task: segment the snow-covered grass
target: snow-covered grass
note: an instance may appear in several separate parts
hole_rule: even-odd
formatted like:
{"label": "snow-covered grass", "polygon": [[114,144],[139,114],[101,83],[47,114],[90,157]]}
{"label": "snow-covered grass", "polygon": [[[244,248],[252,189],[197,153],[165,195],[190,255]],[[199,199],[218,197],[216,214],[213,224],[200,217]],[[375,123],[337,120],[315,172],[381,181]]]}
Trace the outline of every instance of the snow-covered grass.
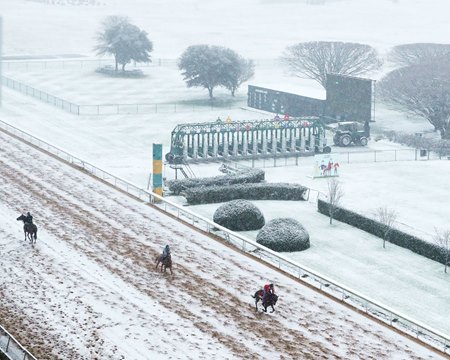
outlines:
{"label": "snow-covered grass", "polygon": [[[310,234],[310,248],[304,251],[284,254],[301,264],[315,270],[388,306],[446,333],[450,332],[450,320],[447,309],[450,294],[449,277],[443,270],[443,265],[425,258],[410,251],[388,243],[386,249],[383,249],[381,239],[335,220],[330,226],[329,218],[317,212],[317,205],[313,202],[295,201],[291,202],[267,201],[252,201],[262,212],[267,222],[273,219],[289,217],[298,220]],[[192,205],[190,209],[212,220],[213,214],[220,204]],[[252,239],[256,239],[257,231],[241,232]]]}
{"label": "snow-covered grass", "polygon": [[[64,6],[17,0],[1,0],[0,10],[3,20],[3,54],[40,56],[72,53],[91,56],[95,42],[94,35],[105,16],[119,14],[129,16],[131,21],[147,31],[155,45],[154,58],[176,59],[188,45],[203,43],[227,46],[250,58],[271,60],[267,62],[260,61],[253,84],[292,92],[307,96],[323,98],[323,90],[312,82],[289,77],[275,61],[287,45],[300,41],[319,40],[353,41],[371,44],[384,54],[392,45],[411,42],[447,42],[449,4],[444,0],[380,1],[359,0],[327,1],[315,6],[309,1],[232,0],[226,1],[183,0],[172,2],[156,0],[101,0],[94,6]],[[44,230],[42,242],[31,257],[27,246],[18,247],[15,241],[20,234],[10,232],[18,224],[10,220],[27,202],[22,191],[17,202],[5,205],[7,198],[3,198],[0,209],[5,225],[1,246],[10,262],[1,262],[10,278],[2,277],[0,295],[6,299],[5,285],[14,290],[6,294],[14,306],[12,313],[20,323],[22,311],[29,317],[20,325],[32,328],[31,334],[38,338],[42,335],[33,323],[66,322],[57,309],[70,300],[71,317],[80,317],[80,323],[72,319],[66,329],[57,326],[63,340],[78,347],[79,338],[85,335],[84,321],[100,332],[106,357],[115,350],[111,343],[128,345],[131,337],[138,348],[126,358],[141,358],[142,351],[148,351],[148,343],[154,344],[152,355],[164,357],[156,347],[169,338],[169,348],[177,358],[193,353],[200,348],[205,357],[230,355],[223,342],[197,337],[203,318],[200,305],[193,310],[196,325],[182,321],[182,333],[177,332],[179,317],[185,311],[181,305],[176,307],[176,315],[166,310],[164,319],[152,317],[161,310],[156,293],[141,297],[140,305],[110,289],[112,283],[119,282],[134,294],[153,287],[154,278],[141,277],[139,281],[123,272],[121,280],[101,269],[102,289],[92,290],[85,283],[98,283],[98,277],[78,276],[79,268],[86,267],[95,273],[96,253],[102,254],[107,244],[91,249],[87,244],[95,244],[96,232],[86,231],[83,251],[72,252],[66,247],[78,247],[69,241],[80,236],[73,231],[86,220],[78,217],[72,227],[63,228],[71,236]],[[448,298],[449,280],[443,273],[440,265],[393,246],[382,250],[380,240],[342,224],[327,226],[327,219],[316,212],[313,204],[302,203],[304,210],[298,211],[296,203],[260,202],[260,206],[268,220],[282,215],[298,217],[311,234],[311,249],[293,257],[297,260],[392,306],[448,333],[448,311],[442,299]],[[241,108],[225,108],[199,112],[101,116],[74,116],[8,89],[3,89],[0,118],[10,123],[134,183],[146,187],[151,165],[151,146],[153,142],[162,143],[166,150],[170,144],[170,131],[179,123],[209,121],[217,118],[248,119],[264,118],[268,115]],[[344,206],[369,214],[378,206],[389,205],[398,211],[402,228],[429,240],[434,226],[447,227],[450,208],[445,180],[449,174],[449,161],[342,164],[340,179],[345,187]],[[149,76],[132,82],[128,79],[107,79],[87,69],[10,73],[6,74],[71,101],[87,103],[123,102],[144,103],[189,101],[202,104],[208,95],[200,89],[187,90],[176,68],[152,67],[145,70]],[[374,131],[392,129],[413,132],[429,132],[432,127],[423,120],[402,115],[377,104]],[[297,182],[324,192],[327,182],[312,178],[312,159],[302,159],[298,167],[266,169],[268,180]],[[182,242],[180,248],[191,254],[201,254],[209,263],[224,269],[218,276],[230,285],[242,277],[240,272],[229,272],[229,263],[221,264],[214,251],[233,264],[237,255],[215,244],[190,248]],[[298,328],[297,318],[303,318],[303,327],[322,311],[316,307],[309,318],[304,313],[294,316],[292,305],[310,290],[297,291],[296,284],[281,281],[283,295],[282,334],[288,326]],[[80,200],[71,196],[66,207],[48,209],[47,201],[35,211],[46,221],[44,229]],[[259,264],[241,287],[258,286],[269,277],[281,279]],[[331,338],[338,331],[360,328],[356,325],[340,323],[340,330],[332,324],[314,327],[314,338],[329,332]],[[165,234],[153,235],[155,244],[146,242],[154,255],[165,241],[175,237],[159,223],[157,231]],[[212,312],[205,314],[227,341],[230,333],[238,333],[235,326],[220,326],[216,320],[227,316]],[[415,356],[383,344],[374,357],[407,358]],[[47,275],[51,268],[55,273],[67,271],[78,281],[59,286],[60,277]],[[367,348],[380,343],[379,337],[364,336],[365,345],[357,349],[367,356]],[[44,284],[49,295],[42,293],[38,304],[29,285]],[[167,335],[161,327],[154,336],[148,329],[166,319],[171,332]],[[248,338],[246,349],[257,354],[267,350]],[[369,145],[375,149],[399,149],[397,145],[380,141]],[[111,308],[122,306],[128,325],[124,325]],[[216,164],[195,170],[197,174],[216,174]],[[113,225],[128,231],[129,224],[116,217]],[[354,353],[341,350],[339,343],[337,353],[344,358],[358,357]],[[65,187],[50,180],[53,187],[40,183],[47,191]],[[229,95],[218,88],[217,96],[228,101]],[[244,100],[246,90],[244,86],[238,94],[238,102]],[[93,223],[103,223],[105,216],[96,214]],[[83,304],[79,302],[84,291],[91,294]],[[84,212],[91,212],[95,202],[84,205]],[[54,328],[46,334],[57,344]],[[241,334],[247,338],[254,328],[247,327]],[[99,346],[88,341],[94,355]],[[116,212],[131,216],[122,206]],[[214,274],[205,271],[202,275],[211,280]],[[340,321],[341,315],[330,314],[329,318]],[[369,327],[375,326],[362,318],[357,319]],[[194,266],[193,257],[182,262]],[[136,269],[139,275],[147,271],[145,267]],[[60,165],[54,165],[49,172],[56,172]],[[55,309],[46,298],[55,299]],[[102,298],[107,299],[111,307],[105,307]],[[382,72],[370,75],[379,80]],[[200,271],[196,269],[186,273],[190,276]],[[196,209],[208,214],[208,207]],[[78,263],[85,256],[89,257],[88,262]],[[189,298],[181,295],[183,306]],[[201,301],[191,295],[196,306]],[[117,249],[121,255],[130,249]],[[118,257],[131,266],[129,259]],[[153,234],[155,228],[145,228]],[[389,342],[399,342],[397,336]],[[173,310],[165,301],[163,306]],[[167,177],[174,176],[166,169]],[[17,192],[10,183],[6,186]],[[97,210],[103,213],[108,206]],[[415,346],[412,352],[421,353]],[[275,358],[282,353],[274,351]]]}

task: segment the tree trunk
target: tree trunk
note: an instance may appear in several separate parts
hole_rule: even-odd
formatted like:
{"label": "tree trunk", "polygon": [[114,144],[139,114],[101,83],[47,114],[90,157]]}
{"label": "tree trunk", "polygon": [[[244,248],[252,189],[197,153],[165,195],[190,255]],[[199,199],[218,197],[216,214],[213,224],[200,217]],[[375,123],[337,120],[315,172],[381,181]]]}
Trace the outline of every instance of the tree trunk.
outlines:
{"label": "tree trunk", "polygon": [[235,90],[237,89],[231,89],[231,93],[232,97],[235,97]]}
{"label": "tree trunk", "polygon": [[115,70],[117,73],[118,69],[118,61],[116,56],[114,57],[115,59]]}
{"label": "tree trunk", "polygon": [[124,73],[125,69],[126,64],[124,64],[126,63],[122,64],[122,70]]}
{"label": "tree trunk", "polygon": [[440,131],[441,135],[441,139],[449,140],[450,138],[450,129],[441,129]]}
{"label": "tree trunk", "polygon": [[213,88],[208,88],[209,96],[210,99],[213,99]]}

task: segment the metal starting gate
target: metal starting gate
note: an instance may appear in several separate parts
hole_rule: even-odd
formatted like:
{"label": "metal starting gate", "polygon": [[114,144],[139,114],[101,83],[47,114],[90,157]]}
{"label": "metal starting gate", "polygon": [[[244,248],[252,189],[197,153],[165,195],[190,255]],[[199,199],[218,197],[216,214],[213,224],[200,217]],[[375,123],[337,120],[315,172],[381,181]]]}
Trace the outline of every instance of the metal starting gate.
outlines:
{"label": "metal starting gate", "polygon": [[166,160],[171,164],[182,164],[191,161],[209,160],[213,161],[219,158],[242,159],[248,158],[286,156],[311,155],[322,152],[329,153],[332,149],[327,145],[324,126],[318,117],[304,117],[300,118],[277,118],[270,120],[238,121],[223,121],[219,119],[214,122],[178,124],[171,133],[171,147],[170,152],[166,154]]}

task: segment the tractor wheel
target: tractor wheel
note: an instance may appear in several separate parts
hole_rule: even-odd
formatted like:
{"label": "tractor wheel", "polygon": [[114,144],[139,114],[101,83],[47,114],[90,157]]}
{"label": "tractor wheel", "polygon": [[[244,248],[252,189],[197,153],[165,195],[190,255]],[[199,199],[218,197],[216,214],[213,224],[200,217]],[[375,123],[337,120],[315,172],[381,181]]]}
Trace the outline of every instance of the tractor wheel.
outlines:
{"label": "tractor wheel", "polygon": [[326,145],[323,149],[323,153],[330,153],[331,151],[331,147],[327,146]]}
{"label": "tractor wheel", "polygon": [[340,145],[345,147],[350,145],[352,140],[350,136],[351,135],[345,134],[347,135],[343,135],[340,139]]}
{"label": "tractor wheel", "polygon": [[361,137],[359,141],[359,142],[362,146],[366,146],[368,143],[368,139],[365,137]]}

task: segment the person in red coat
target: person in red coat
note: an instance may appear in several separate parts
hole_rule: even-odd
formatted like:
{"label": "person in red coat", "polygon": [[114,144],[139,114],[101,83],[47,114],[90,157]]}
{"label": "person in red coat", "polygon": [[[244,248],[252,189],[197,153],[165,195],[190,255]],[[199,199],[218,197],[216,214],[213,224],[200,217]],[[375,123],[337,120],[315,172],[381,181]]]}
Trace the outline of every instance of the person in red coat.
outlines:
{"label": "person in red coat", "polygon": [[265,285],[264,286],[264,292],[262,300],[263,304],[264,304],[267,299],[274,294],[275,294],[274,285],[272,284],[267,284]]}

